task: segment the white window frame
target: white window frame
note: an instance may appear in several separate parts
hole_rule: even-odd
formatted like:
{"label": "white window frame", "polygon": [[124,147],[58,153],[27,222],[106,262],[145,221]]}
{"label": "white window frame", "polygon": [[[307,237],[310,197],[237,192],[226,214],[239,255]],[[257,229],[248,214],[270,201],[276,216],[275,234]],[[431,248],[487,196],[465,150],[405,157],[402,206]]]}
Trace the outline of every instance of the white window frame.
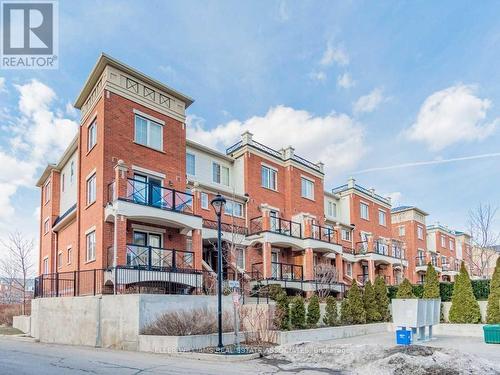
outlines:
{"label": "white window frame", "polygon": [[[381,209],[379,209],[378,213],[378,217],[379,225],[386,226],[387,226],[387,215],[385,211]],[[381,218],[383,218],[383,222],[381,222]]]}
{"label": "white window frame", "polygon": [[[311,199],[309,200],[314,200],[314,193],[315,185],[314,181],[310,179],[303,176],[301,176],[301,194],[302,198]],[[307,191],[309,187],[310,191]]]}
{"label": "white window frame", "polygon": [[50,201],[51,197],[51,180],[49,179],[45,184],[43,189],[44,199],[44,204],[46,204]]}
{"label": "white window frame", "polygon": [[[96,261],[96,233],[95,229],[86,233],[86,262]],[[93,243],[92,240],[92,236],[93,238]]]}
{"label": "white window frame", "polygon": [[[237,246],[236,249],[236,266],[241,269],[244,270],[246,269],[245,248],[244,246],[243,246]],[[241,259],[241,266],[239,263]]]}
{"label": "white window frame", "polygon": [[347,241],[351,241],[351,231],[347,229],[341,229],[341,236],[342,240]]}
{"label": "white window frame", "polygon": [[97,119],[94,119],[87,129],[87,152],[89,152],[94,148],[97,143]]}
{"label": "white window frame", "polygon": [[49,261],[48,257],[44,257],[43,259],[42,266],[42,273],[44,274],[48,274],[49,272]]}
{"label": "white window frame", "polygon": [[[186,152],[186,174],[193,176],[197,175],[196,174],[196,156],[194,153]],[[191,156],[193,159],[193,169],[192,173],[189,171],[188,166],[188,156]]]}
{"label": "white window frame", "polygon": [[[229,167],[226,166],[219,163],[215,161],[212,161],[212,182],[218,184],[226,186],[230,186],[230,174]],[[223,182],[223,170],[227,170],[227,184]],[[215,173],[214,175],[214,167],[218,170],[216,175]]]}
{"label": "white window frame", "polygon": [[72,184],[74,181],[74,168],[75,164],[73,159],[70,164],[70,183]]}
{"label": "white window frame", "polygon": [[401,237],[405,236],[405,227],[406,226],[402,225],[398,227],[398,235]]}
{"label": "white window frame", "polygon": [[425,239],[424,238],[424,228],[422,226],[418,225],[417,228],[417,238],[421,240]]}
{"label": "white window frame", "polygon": [[[369,206],[368,204],[364,202],[360,202],[360,217],[365,220],[369,220]],[[366,207],[366,217],[363,216],[363,207]]]}
{"label": "white window frame", "polygon": [[[237,217],[242,218],[244,218],[244,208],[242,203],[235,201],[227,199],[226,202],[224,212],[225,215]],[[229,206],[234,207],[234,205],[237,205],[241,207],[241,215],[235,215],[234,212],[234,208],[230,209],[232,210],[228,210],[228,209]]]}
{"label": "white window frame", "polygon": [[454,241],[451,239],[449,239],[449,248],[450,250],[454,250]]}
{"label": "white window frame", "polygon": [[57,260],[58,266],[58,268],[62,268],[62,263],[63,253],[60,251],[59,251],[57,256],[58,256]]}
{"label": "white window frame", "polygon": [[[272,191],[277,191],[277,175],[278,171],[274,168],[271,167],[267,165],[262,164],[261,167],[261,186],[267,189],[274,190]],[[269,183],[267,187],[264,183],[263,176],[264,172],[267,176],[267,179]]]}
{"label": "white window frame", "polygon": [[[164,151],[163,138],[164,125],[147,117],[140,115],[136,113],[134,117],[134,142],[149,148],[160,151]],[[136,121],[138,117],[146,122],[146,143],[143,143],[138,140],[136,136],[137,134],[136,128],[137,124]],[[154,124],[154,126],[159,126],[160,132],[160,148],[153,146],[151,140],[151,128]]]}
{"label": "white window frame", "polygon": [[69,266],[72,262],[72,248],[73,247],[69,246],[67,248],[67,263]]}
{"label": "white window frame", "polygon": [[[97,193],[96,191],[97,187],[96,175],[95,171],[92,175],[87,178],[86,183],[86,202],[87,206],[90,205],[96,201]],[[93,188],[92,185],[92,181],[93,183]]]}
{"label": "white window frame", "polygon": [[200,197],[200,204],[202,209],[208,210],[209,208],[209,197],[208,193],[204,192],[201,192]]}
{"label": "white window frame", "polygon": [[446,248],[446,237],[443,235],[441,235],[441,247]]}
{"label": "white window frame", "polygon": [[50,230],[50,217],[47,217],[44,221],[43,227],[44,231],[44,235],[48,234]]}
{"label": "white window frame", "polygon": [[337,205],[335,202],[329,201],[327,203],[327,210],[328,216],[332,217],[336,217],[337,215]]}
{"label": "white window frame", "polygon": [[352,263],[348,262],[344,263],[346,264],[346,275],[350,276],[351,278],[352,276]]}

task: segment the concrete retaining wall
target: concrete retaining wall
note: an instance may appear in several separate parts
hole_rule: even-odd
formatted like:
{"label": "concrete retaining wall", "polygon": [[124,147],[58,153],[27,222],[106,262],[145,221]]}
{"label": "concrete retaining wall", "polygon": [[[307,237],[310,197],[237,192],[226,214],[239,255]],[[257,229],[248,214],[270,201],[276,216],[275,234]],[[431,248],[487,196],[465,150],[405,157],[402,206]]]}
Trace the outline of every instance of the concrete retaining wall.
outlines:
{"label": "concrete retaining wall", "polygon": [[309,341],[317,341],[338,339],[377,333],[382,333],[390,331],[392,326],[391,323],[374,323],[368,324],[347,326],[331,327],[312,329],[288,331],[281,331],[277,332],[275,343],[282,344]]}
{"label": "concrete retaining wall", "polygon": [[31,325],[31,316],[22,315],[20,316],[14,316],[13,319],[13,328],[15,328],[19,330],[24,333],[30,333]]}
{"label": "concrete retaining wall", "polygon": [[[162,313],[170,311],[188,310],[200,308],[216,309],[217,301],[215,296],[167,295],[131,295],[114,295],[79,297],[42,298],[32,300],[31,331],[31,336],[43,342],[76,345],[92,346],[131,350],[138,350],[140,330]],[[232,304],[231,297],[224,297],[223,306],[225,311],[232,311]]]}
{"label": "concrete retaining wall", "polygon": [[444,336],[453,336],[476,337],[483,337],[484,334],[483,331],[484,324],[453,324],[448,323],[444,324],[439,324],[433,327],[433,335]]}
{"label": "concrete retaining wall", "polygon": [[[208,335],[176,336],[139,335],[139,343],[138,350],[143,352],[164,353],[172,353],[196,350],[217,346],[218,342],[218,334],[210,334]],[[225,345],[234,343],[234,333],[223,333],[223,344]],[[246,335],[240,334],[239,336],[240,342],[244,340]]]}

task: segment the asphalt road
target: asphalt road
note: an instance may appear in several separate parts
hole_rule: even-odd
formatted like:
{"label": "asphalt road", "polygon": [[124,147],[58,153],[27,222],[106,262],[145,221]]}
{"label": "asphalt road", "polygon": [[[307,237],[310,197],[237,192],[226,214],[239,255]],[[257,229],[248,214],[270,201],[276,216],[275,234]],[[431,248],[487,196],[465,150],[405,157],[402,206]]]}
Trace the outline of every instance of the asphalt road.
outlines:
{"label": "asphalt road", "polygon": [[215,374],[219,375],[230,374],[280,374],[280,369],[272,364],[260,360],[232,363],[189,359],[166,355],[98,349],[85,347],[55,345],[24,341],[14,338],[5,336],[0,338],[0,375],[25,375],[94,374],[118,374],[122,375],[137,374]]}

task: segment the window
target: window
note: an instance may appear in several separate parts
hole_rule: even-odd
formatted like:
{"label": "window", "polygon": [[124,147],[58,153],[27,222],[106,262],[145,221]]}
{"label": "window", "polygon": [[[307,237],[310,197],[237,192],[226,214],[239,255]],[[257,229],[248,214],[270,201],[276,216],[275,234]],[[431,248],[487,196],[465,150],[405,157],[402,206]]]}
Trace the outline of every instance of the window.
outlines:
{"label": "window", "polygon": [[423,240],[424,235],[424,231],[422,226],[418,226],[417,229],[417,235],[418,239]]}
{"label": "window", "polygon": [[62,252],[59,252],[58,255],[58,268],[61,268],[62,266]]}
{"label": "window", "polygon": [[70,246],[67,250],[67,264],[71,264],[72,260],[72,249]]}
{"label": "window", "polygon": [[386,215],[385,211],[381,210],[379,210],[379,224],[385,226],[386,226]]}
{"label": "window", "polygon": [[70,168],[70,183],[72,184],[74,180],[74,161],[71,161]]}
{"label": "window", "polygon": [[244,248],[242,247],[237,247],[236,250],[236,261],[237,267],[244,270],[245,268],[245,259]]}
{"label": "window", "polygon": [[48,258],[44,258],[43,261],[43,274],[47,274],[49,273],[49,269]]}
{"label": "window", "polygon": [[213,182],[224,185],[229,186],[229,168],[221,165],[217,163],[213,162],[212,167],[213,165]]}
{"label": "window", "polygon": [[49,202],[50,201],[51,193],[51,181],[49,180],[45,185],[43,191],[44,189],[44,202],[45,204]]}
{"label": "window", "polygon": [[187,153],[186,156],[186,173],[190,175],[195,175],[195,155],[190,153]]}
{"label": "window", "polygon": [[366,204],[361,202],[360,205],[360,214],[362,219],[369,220],[369,206]]}
{"label": "window", "polygon": [[209,209],[209,203],[208,194],[203,192],[201,194],[201,208],[205,209]]}
{"label": "window", "polygon": [[266,166],[262,166],[261,169],[261,185],[266,188],[273,190],[277,190],[277,171],[274,169],[270,168]]}
{"label": "window", "polygon": [[227,200],[225,207],[225,214],[233,216],[243,217],[243,206],[241,203],[232,201],[231,200]]}
{"label": "window", "polygon": [[449,246],[450,250],[454,250],[454,242],[451,238],[449,241]]}
{"label": "window", "polygon": [[87,131],[88,133],[88,146],[87,151],[90,151],[95,145],[97,141],[97,122],[95,119],[94,122],[89,126]]}
{"label": "window", "polygon": [[441,235],[441,246],[445,248],[446,248],[446,240],[445,236]]}
{"label": "window", "polygon": [[405,235],[405,226],[399,226],[398,229],[398,233],[400,237],[406,236]]}
{"label": "window", "polygon": [[89,205],[94,202],[96,201],[96,174],[93,174],[87,181],[87,205]]}
{"label": "window", "polygon": [[350,230],[342,229],[341,234],[342,240],[349,241],[351,240],[351,232]]}
{"label": "window", "polygon": [[327,212],[328,216],[332,217],[336,217],[337,207],[336,203],[329,201],[327,207]]}
{"label": "window", "polygon": [[346,275],[351,276],[352,276],[352,263],[345,263],[346,265]]}
{"label": "window", "polygon": [[61,176],[61,189],[63,193],[65,190],[65,175],[64,172]]}
{"label": "window", "polygon": [[50,228],[50,220],[48,217],[44,222],[44,234],[47,234],[49,232]]}
{"label": "window", "polygon": [[95,231],[92,231],[86,235],[86,260],[87,262],[96,260],[95,259],[96,253],[96,238]]}
{"label": "window", "polygon": [[135,117],[135,142],[158,150],[163,151],[163,125],[137,115]]}
{"label": "window", "polygon": [[301,193],[302,197],[313,200],[314,198],[314,182],[310,180],[303,177],[301,179]]}

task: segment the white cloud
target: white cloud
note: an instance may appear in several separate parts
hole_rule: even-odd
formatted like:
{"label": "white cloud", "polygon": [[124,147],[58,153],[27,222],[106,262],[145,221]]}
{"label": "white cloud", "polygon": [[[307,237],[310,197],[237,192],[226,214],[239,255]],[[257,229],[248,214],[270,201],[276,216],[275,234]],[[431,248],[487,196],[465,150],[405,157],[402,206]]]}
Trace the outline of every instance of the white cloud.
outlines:
{"label": "white cloud", "polygon": [[279,3],[278,10],[278,20],[279,18],[280,22],[284,22],[288,21],[290,17],[289,14],[287,5],[285,0],[281,0]]}
{"label": "white cloud", "polygon": [[15,211],[11,201],[20,186],[32,187],[41,169],[49,162],[55,162],[76,133],[77,123],[58,115],[61,111],[51,107],[57,97],[55,92],[48,86],[36,80],[32,80],[28,83],[14,86],[19,94],[17,115],[9,117],[8,122],[2,129],[5,141],[9,149],[0,149],[0,227],[7,227]]}
{"label": "white cloud", "polygon": [[369,94],[362,96],[354,103],[353,108],[354,112],[357,113],[368,112],[372,112],[385,100],[382,89],[378,88],[372,90]]}
{"label": "white cloud", "polygon": [[291,145],[295,148],[297,153],[303,157],[314,162],[321,161],[325,164],[326,172],[329,177],[342,171],[353,168],[365,153],[364,136],[363,128],[350,117],[344,114],[331,114],[323,117],[315,116],[306,111],[283,106],[278,106],[269,109],[265,116],[255,116],[243,121],[233,120],[210,129],[205,128],[204,120],[199,117],[192,115],[188,117],[188,138],[193,140],[222,150],[239,140],[242,133],[247,130],[254,134],[254,139],[270,147],[277,149]]}
{"label": "white cloud", "polygon": [[309,74],[310,78],[316,81],[324,82],[326,80],[327,76],[325,72],[321,71],[314,71]]}
{"label": "white cloud", "polygon": [[425,142],[431,150],[438,151],[458,142],[477,141],[488,137],[497,129],[498,118],[489,123],[485,121],[487,112],[491,105],[491,100],[477,97],[473,86],[459,84],[434,93],[426,98],[420,109],[416,120],[406,132],[407,137],[411,140]]}
{"label": "white cloud", "polygon": [[346,72],[338,76],[337,81],[338,86],[347,89],[352,87],[356,84],[355,83],[350,74]]}
{"label": "white cloud", "polygon": [[340,46],[333,46],[333,43],[329,42],[325,51],[319,63],[324,66],[329,66],[335,63],[341,66],[345,66],[349,64],[349,57],[343,46],[339,45]]}

